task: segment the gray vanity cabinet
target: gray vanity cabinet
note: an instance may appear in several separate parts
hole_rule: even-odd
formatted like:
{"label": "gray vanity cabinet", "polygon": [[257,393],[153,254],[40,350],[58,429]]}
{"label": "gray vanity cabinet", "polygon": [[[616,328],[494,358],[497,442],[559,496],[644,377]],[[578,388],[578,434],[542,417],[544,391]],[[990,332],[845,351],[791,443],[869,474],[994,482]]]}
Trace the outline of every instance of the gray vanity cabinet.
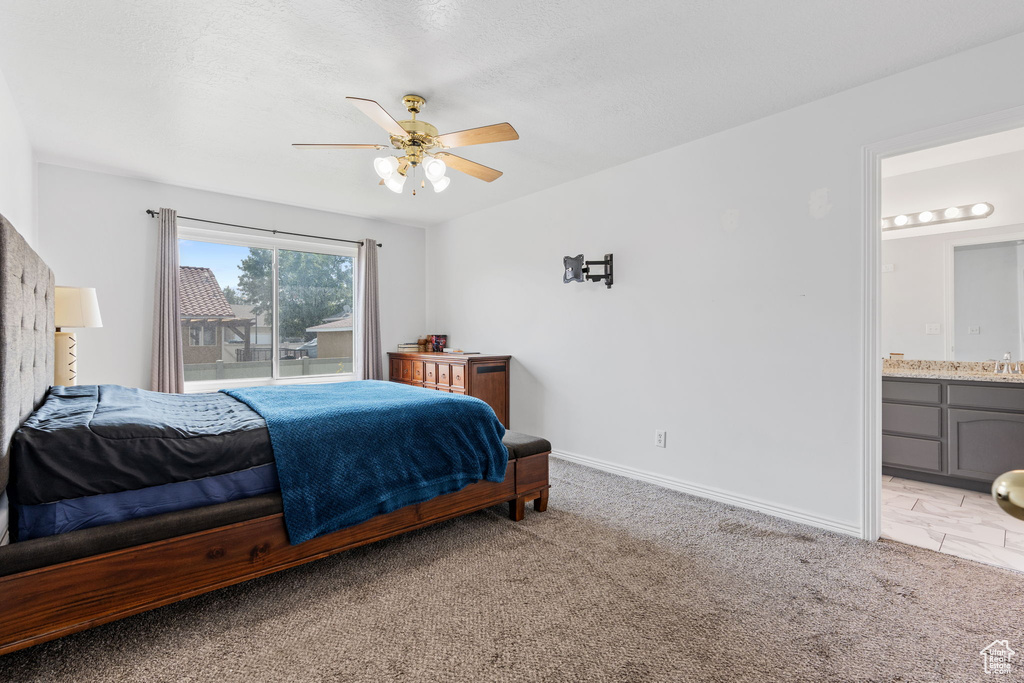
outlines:
{"label": "gray vanity cabinet", "polygon": [[887,376],[883,381],[882,450],[883,472],[891,475],[988,492],[995,477],[1011,469],[1024,469],[1024,384],[893,378]]}

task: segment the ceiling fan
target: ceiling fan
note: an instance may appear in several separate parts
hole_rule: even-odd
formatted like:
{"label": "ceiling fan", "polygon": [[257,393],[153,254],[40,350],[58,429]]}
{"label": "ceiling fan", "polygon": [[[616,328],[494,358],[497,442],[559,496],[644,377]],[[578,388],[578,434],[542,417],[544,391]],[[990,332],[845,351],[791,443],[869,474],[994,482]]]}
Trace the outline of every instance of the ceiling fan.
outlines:
{"label": "ceiling fan", "polygon": [[[374,168],[381,179],[380,183],[397,193],[401,193],[408,175],[422,164],[426,180],[430,180],[436,192],[442,192],[449,184],[451,179],[444,174],[448,167],[490,183],[501,176],[501,172],[445,151],[452,148],[518,139],[518,134],[509,122],[438,135],[437,127],[415,118],[427,101],[418,95],[405,95],[403,103],[412,117],[408,120],[396,121],[376,101],[354,97],[346,97],[361,111],[390,134],[391,147],[404,152],[402,156],[386,156],[375,159]],[[376,144],[293,144],[298,149],[388,149],[388,145]]]}

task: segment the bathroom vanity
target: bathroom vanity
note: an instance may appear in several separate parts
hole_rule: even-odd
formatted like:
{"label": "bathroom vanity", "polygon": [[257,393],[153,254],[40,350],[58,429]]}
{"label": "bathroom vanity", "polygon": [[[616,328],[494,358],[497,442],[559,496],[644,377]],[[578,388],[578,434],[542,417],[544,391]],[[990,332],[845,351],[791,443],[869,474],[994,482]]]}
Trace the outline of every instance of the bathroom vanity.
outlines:
{"label": "bathroom vanity", "polygon": [[1006,375],[933,371],[885,373],[882,382],[882,469],[884,474],[987,492],[995,478],[1006,471],[1024,468],[1024,375]]}

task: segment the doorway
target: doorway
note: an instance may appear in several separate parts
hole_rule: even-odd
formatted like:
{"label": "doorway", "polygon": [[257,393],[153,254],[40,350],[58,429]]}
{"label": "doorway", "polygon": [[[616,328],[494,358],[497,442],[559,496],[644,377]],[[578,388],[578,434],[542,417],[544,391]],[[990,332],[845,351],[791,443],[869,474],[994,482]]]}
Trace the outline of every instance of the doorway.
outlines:
{"label": "doorway", "polygon": [[[867,150],[871,231],[869,255],[874,287],[872,312],[875,374],[867,393],[869,414],[876,419],[869,442],[877,448],[865,469],[865,528],[881,537],[1024,572],[1024,523],[1000,511],[988,492],[995,477],[1008,469],[1024,469],[1024,363],[1024,277],[1024,197],[1015,190],[1024,184],[1024,111],[1012,111],[889,142]],[[997,375],[995,369],[1008,352],[1010,373]]]}

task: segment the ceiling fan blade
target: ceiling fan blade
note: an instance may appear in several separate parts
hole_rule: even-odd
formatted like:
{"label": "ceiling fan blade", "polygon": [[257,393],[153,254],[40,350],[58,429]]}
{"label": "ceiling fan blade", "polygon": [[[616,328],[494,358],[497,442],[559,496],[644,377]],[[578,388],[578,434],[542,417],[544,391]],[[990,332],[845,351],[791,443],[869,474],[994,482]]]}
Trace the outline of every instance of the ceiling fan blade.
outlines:
{"label": "ceiling fan blade", "polygon": [[443,134],[436,138],[439,143],[445,147],[451,148],[519,139],[518,132],[508,123],[502,123],[461,131]]}
{"label": "ceiling fan blade", "polygon": [[400,137],[408,137],[408,134],[388,112],[375,101],[361,98],[351,97],[347,97],[356,107],[380,126],[392,135]]}
{"label": "ceiling fan blade", "polygon": [[389,148],[385,145],[373,144],[332,144],[316,143],[312,144],[299,143],[291,146],[301,149],[386,149]]}
{"label": "ceiling fan blade", "polygon": [[492,182],[501,176],[502,172],[497,170],[452,154],[444,152],[434,155],[443,160],[447,166],[466,174],[488,182]]}

